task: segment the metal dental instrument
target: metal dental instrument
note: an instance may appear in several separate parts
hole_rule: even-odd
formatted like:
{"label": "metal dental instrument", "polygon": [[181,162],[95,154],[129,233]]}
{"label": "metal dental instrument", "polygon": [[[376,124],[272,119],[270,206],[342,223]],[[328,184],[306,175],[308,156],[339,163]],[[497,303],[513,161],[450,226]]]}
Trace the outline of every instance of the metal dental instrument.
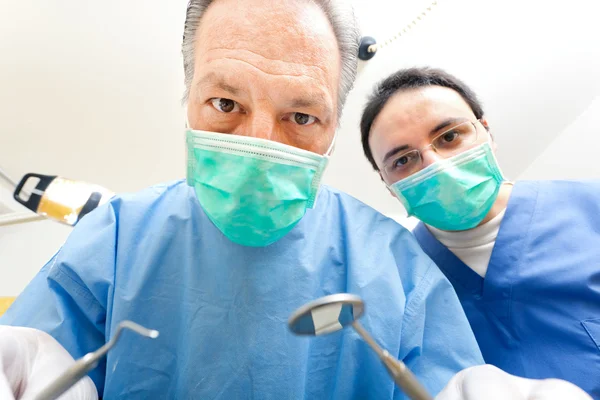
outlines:
{"label": "metal dental instrument", "polygon": [[92,370],[97,367],[99,362],[116,344],[124,329],[131,330],[142,336],[154,339],[159,336],[159,332],[155,330],[150,330],[130,321],[122,321],[118,326],[111,340],[94,352],[89,353],[78,360],[59,377],[34,398],[36,400],[55,400],[84,377]]}
{"label": "metal dental instrument", "polygon": [[411,371],[406,366],[403,362],[390,355],[387,351],[381,348],[357,320],[364,312],[364,303],[360,297],[348,294],[336,294],[326,296],[306,304],[294,312],[288,320],[288,325],[291,331],[298,335],[308,335],[315,336],[335,332],[351,325],[357,332],[377,354],[386,367],[394,381],[412,400],[433,400]]}

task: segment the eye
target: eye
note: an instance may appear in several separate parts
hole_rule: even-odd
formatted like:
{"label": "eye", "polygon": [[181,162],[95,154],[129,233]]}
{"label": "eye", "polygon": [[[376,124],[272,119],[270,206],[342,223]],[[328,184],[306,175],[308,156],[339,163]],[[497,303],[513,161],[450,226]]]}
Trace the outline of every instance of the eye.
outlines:
{"label": "eye", "polygon": [[292,116],[291,120],[298,125],[305,126],[314,124],[316,121],[316,117],[307,114],[301,113],[297,113],[297,112],[292,114]]}
{"label": "eye", "polygon": [[465,138],[459,129],[453,129],[442,134],[434,140],[432,144],[439,149],[455,149],[462,146]]}
{"label": "eye", "polygon": [[446,132],[441,138],[444,143],[450,143],[456,140],[460,135],[460,133],[453,131],[449,131],[451,132]]}
{"label": "eye", "polygon": [[403,156],[396,160],[396,166],[402,166],[408,163],[409,162],[409,158],[407,156]]}
{"label": "eye", "polygon": [[222,98],[214,98],[210,100],[214,108],[218,111],[224,113],[240,112],[240,107],[238,103],[230,99]]}
{"label": "eye", "polygon": [[415,152],[409,152],[411,153],[407,153],[400,156],[395,160],[393,164],[394,168],[399,169],[404,169],[408,167],[409,167],[415,163],[417,157],[418,157]]}

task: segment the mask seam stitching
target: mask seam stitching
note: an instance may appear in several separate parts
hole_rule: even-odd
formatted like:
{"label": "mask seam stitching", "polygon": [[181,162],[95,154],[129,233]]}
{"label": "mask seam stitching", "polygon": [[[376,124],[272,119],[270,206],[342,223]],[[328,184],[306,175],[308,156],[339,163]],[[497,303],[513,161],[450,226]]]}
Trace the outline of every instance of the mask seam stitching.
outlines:
{"label": "mask seam stitching", "polygon": [[[252,143],[237,143],[231,140],[226,140],[221,138],[201,137],[195,136],[192,134],[191,140],[196,139],[206,140],[226,144],[238,144],[251,146],[267,150],[273,150],[292,155],[302,157],[310,158],[310,156],[305,154],[299,154],[289,150],[276,148],[274,149],[262,144]],[[319,154],[310,152],[306,150],[302,150],[310,153],[315,155],[313,156],[319,157]],[[233,150],[238,150],[236,149],[230,149]],[[277,143],[276,141],[272,143]]]}

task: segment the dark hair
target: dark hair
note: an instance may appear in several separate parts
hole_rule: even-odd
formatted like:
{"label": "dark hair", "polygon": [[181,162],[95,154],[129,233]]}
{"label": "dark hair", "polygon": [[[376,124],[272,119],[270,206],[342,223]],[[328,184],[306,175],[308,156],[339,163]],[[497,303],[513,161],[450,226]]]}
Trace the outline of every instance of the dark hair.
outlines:
{"label": "dark hair", "polygon": [[428,86],[439,86],[448,88],[455,91],[467,102],[477,119],[483,118],[484,113],[481,104],[476,95],[468,86],[458,79],[450,74],[440,69],[436,69],[427,67],[421,68],[412,68],[399,70],[378,84],[368,100],[362,115],[360,126],[363,150],[365,155],[375,170],[379,170],[375,161],[369,143],[370,130],[375,119],[380,113],[390,98],[397,92]]}

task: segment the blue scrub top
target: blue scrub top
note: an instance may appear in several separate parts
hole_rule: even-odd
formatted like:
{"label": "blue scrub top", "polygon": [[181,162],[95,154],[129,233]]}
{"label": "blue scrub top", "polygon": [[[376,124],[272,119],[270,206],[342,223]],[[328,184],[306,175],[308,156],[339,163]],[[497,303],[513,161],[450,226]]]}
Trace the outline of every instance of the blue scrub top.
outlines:
{"label": "blue scrub top", "polygon": [[39,273],[0,321],[0,323],[37,328],[52,334],[76,359],[107,342],[120,321],[128,319],[161,332],[155,341],[127,332],[109,356],[91,375],[101,395],[108,399],[243,399],[404,399],[373,351],[350,329],[317,338],[294,336],[287,328],[287,319],[296,308],[320,296],[349,291],[364,298],[367,312],[360,321],[381,345],[404,361],[433,394],[438,393],[453,375],[464,368],[482,363],[482,358],[461,306],[449,282],[421,249],[410,232],[360,202],[331,188],[323,187],[316,205],[286,237],[265,248],[242,247],[227,240],[204,215],[192,188],[181,182],[153,187],[137,194],[120,196],[83,218],[56,256]]}
{"label": "blue scrub top", "polygon": [[580,386],[596,399],[600,399],[600,181],[520,181],[514,186],[490,260],[485,279],[474,272],[438,241],[433,236],[422,223],[417,226],[414,233],[422,247],[444,272],[455,288],[475,334],[486,362],[513,374],[530,378],[561,378]]}

